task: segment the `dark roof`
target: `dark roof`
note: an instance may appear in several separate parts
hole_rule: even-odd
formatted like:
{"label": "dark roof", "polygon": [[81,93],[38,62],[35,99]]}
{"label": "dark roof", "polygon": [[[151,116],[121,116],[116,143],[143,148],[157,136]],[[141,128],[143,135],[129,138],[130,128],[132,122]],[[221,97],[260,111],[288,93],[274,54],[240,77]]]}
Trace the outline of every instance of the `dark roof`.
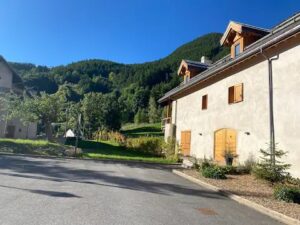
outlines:
{"label": "dark roof", "polygon": [[252,44],[246,47],[244,51],[235,58],[233,59],[228,55],[211,65],[208,69],[203,72],[192,78],[186,83],[175,88],[166,93],[163,97],[158,100],[159,104],[169,99],[172,99],[173,96],[183,91],[188,89],[198,83],[213,76],[219,71],[227,67],[239,62],[252,55],[258,53],[263,49],[276,43],[281,40],[294,34],[300,31],[300,13],[297,13],[272,29],[269,34],[268,34]]}
{"label": "dark roof", "polygon": [[230,21],[233,22],[242,26],[246,28],[252,29],[255,30],[259,30],[263,32],[269,33],[271,30],[271,29],[262,28],[260,27],[251,25],[244,23],[234,21]]}
{"label": "dark roof", "polygon": [[196,61],[188,60],[184,59],[184,60],[189,66],[203,68],[208,68],[209,66],[210,65],[206,64]]}
{"label": "dark roof", "polygon": [[13,78],[12,82],[13,84],[13,89],[23,90],[25,88],[24,85],[24,84],[21,78],[11,67],[4,58],[4,57],[0,55],[0,62],[1,62],[12,72]]}

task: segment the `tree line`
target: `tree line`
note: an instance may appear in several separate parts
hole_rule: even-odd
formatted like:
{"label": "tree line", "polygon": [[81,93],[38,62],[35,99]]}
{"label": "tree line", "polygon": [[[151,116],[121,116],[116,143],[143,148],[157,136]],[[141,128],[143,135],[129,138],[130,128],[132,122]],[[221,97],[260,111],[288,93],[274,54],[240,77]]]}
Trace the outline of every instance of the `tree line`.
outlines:
{"label": "tree line", "polygon": [[65,123],[70,128],[75,126],[76,118],[78,114],[82,114],[82,123],[86,133],[92,133],[100,129],[118,130],[122,124],[133,122],[139,123],[144,122],[155,122],[159,121],[163,110],[156,104],[157,100],[162,97],[164,93],[177,86],[181,81],[177,74],[178,65],[182,59],[199,60],[203,54],[213,60],[217,60],[228,53],[228,49],[219,46],[219,41],[222,34],[215,33],[211,33],[184,45],[176,50],[166,58],[152,62],[128,65],[101,60],[88,60],[77,62],[64,66],[59,66],[51,68],[44,66],[36,66],[32,64],[14,63],[10,64],[22,78],[27,89],[31,94],[32,97],[26,97],[22,96],[19,100],[18,109],[26,114],[25,120],[34,120],[39,121],[43,130],[51,137],[49,126],[55,124]]}

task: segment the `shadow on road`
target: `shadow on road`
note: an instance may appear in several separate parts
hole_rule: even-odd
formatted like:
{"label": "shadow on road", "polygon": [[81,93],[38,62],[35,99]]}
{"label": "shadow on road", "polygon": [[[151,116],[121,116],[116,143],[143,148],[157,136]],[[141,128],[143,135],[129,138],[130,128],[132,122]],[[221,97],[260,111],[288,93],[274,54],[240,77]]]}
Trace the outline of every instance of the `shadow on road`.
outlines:
{"label": "shadow on road", "polygon": [[0,185],[0,187],[4,188],[13,189],[24,191],[26,191],[32,193],[38,194],[45,195],[53,197],[57,197],[70,198],[70,197],[81,198],[81,197],[70,193],[64,192],[49,191],[41,190],[27,189],[23,188],[11,187],[13,186]]}
{"label": "shadow on road", "polygon": [[[54,182],[71,182],[85,184],[105,186],[115,188],[130,189],[130,190],[154,193],[164,195],[181,194],[195,196],[199,196],[207,198],[223,199],[225,197],[215,192],[204,189],[204,190],[193,188],[183,185],[165,182],[165,183],[130,177],[118,176],[118,174],[111,171],[101,171],[101,164],[112,163],[108,161],[103,161],[99,162],[99,170],[93,170],[79,169],[69,166],[72,164],[67,162],[65,167],[65,160],[39,160],[35,158],[25,157],[0,156],[0,175],[42,180],[46,180]],[[165,166],[145,164],[143,163],[117,162],[117,164],[122,164],[122,166],[129,167],[149,169],[160,170],[167,170],[171,169]],[[54,197],[80,197],[67,193],[58,193],[49,191],[33,190],[25,190],[39,194],[47,194]],[[89,164],[94,162],[85,162]],[[170,176],[174,176],[172,173]]]}

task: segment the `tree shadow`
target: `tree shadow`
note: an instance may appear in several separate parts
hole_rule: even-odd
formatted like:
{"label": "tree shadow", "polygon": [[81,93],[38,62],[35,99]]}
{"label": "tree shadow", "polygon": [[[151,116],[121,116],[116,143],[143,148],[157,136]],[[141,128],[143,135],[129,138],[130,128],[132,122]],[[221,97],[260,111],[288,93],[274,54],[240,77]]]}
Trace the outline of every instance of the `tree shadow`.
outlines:
{"label": "tree shadow", "polygon": [[[196,196],[208,198],[222,199],[227,198],[213,191],[206,190],[208,189],[193,188],[189,185],[172,183],[172,180],[164,182],[151,181],[151,180],[120,176],[116,173],[109,171],[101,171],[101,166],[108,163],[112,164],[113,162],[103,161],[97,161],[97,170],[91,170],[75,168],[76,162],[74,162],[73,168],[69,160],[62,161],[58,160],[39,160],[26,157],[0,156],[0,168],[3,172],[0,173],[0,175],[26,178],[31,179],[47,180],[55,182],[65,182],[80,183],[90,185],[94,185],[105,186],[113,188],[129,189],[129,190],[152,193],[163,195],[184,194],[182,195]],[[160,170],[169,171],[170,167],[159,165],[152,165],[145,163],[114,162],[115,164],[121,165],[125,167],[132,167],[136,168],[157,170],[157,174],[162,171]],[[171,173],[167,176],[176,176]],[[94,162],[89,162],[85,161],[85,163],[96,163]],[[4,170],[10,170],[10,172],[4,172]],[[68,161],[69,163],[64,164],[67,161]],[[41,194],[44,192],[38,192]]]}
{"label": "tree shadow", "polygon": [[45,195],[52,197],[72,198],[82,198],[79,196],[75,195],[71,193],[65,192],[50,191],[42,190],[30,189],[14,187],[12,186],[0,185],[0,187],[4,188],[20,190],[21,191],[25,191],[36,194]]}

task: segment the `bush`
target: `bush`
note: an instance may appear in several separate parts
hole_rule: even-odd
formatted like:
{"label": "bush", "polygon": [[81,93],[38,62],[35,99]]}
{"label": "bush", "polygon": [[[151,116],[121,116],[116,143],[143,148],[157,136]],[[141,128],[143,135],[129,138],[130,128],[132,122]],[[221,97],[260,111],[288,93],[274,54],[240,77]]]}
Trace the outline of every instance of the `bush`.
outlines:
{"label": "bush", "polygon": [[126,139],[124,135],[119,132],[118,132],[103,130],[104,131],[100,131],[94,132],[93,137],[94,140],[111,141],[118,143],[122,145],[125,144]]}
{"label": "bush", "polygon": [[158,156],[162,156],[163,154],[164,149],[163,148],[164,142],[162,138],[156,137],[140,137],[138,138],[128,138],[126,141],[126,147],[130,149],[142,152],[153,155]]}
{"label": "bush", "polygon": [[226,179],[226,175],[225,174],[224,169],[223,169],[220,167],[216,165],[212,166],[207,166],[201,169],[202,173],[203,176],[207,178],[218,179]]}
{"label": "bush", "polygon": [[249,171],[250,174],[257,164],[256,160],[253,154],[251,152],[248,157],[248,158],[244,163],[245,170]]}
{"label": "bush", "polygon": [[213,167],[214,165],[212,161],[213,160],[209,160],[205,158],[204,158],[202,162],[200,164],[200,170],[202,170],[208,167]]}
{"label": "bush", "polygon": [[274,191],[273,196],[274,194],[275,199],[280,200],[287,202],[291,202],[300,204],[300,188],[298,187],[288,186],[284,185],[280,185],[275,188]]}
{"label": "bush", "polygon": [[250,168],[246,166],[242,165],[237,165],[239,166],[225,166],[221,168],[224,170],[225,174],[238,175],[246,174],[250,174]]}
{"label": "bush", "polygon": [[175,138],[168,138],[167,142],[165,144],[164,142],[163,148],[163,152],[164,156],[168,159],[173,159],[177,161],[178,159],[178,155],[176,151],[176,149],[177,143]]}

